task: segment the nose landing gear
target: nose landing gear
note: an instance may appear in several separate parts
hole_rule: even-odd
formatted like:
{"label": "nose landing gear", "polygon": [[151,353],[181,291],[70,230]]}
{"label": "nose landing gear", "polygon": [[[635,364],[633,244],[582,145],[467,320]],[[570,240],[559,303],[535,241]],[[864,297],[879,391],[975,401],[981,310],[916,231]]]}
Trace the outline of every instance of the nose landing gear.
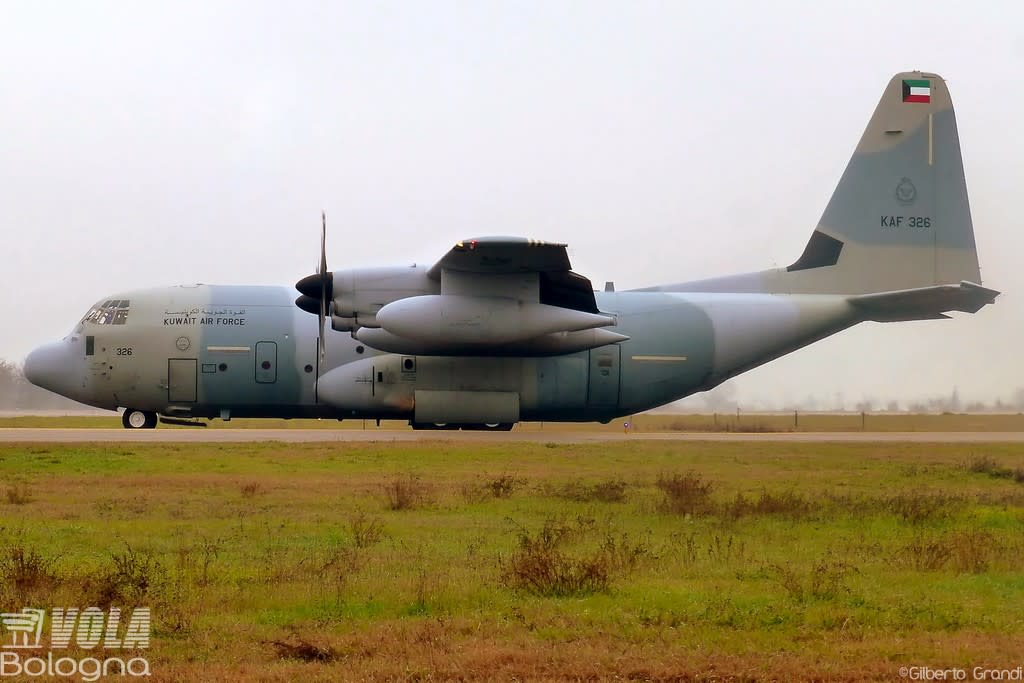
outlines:
{"label": "nose landing gear", "polygon": [[157,423],[157,416],[155,412],[126,408],[122,416],[122,422],[125,429],[151,429],[156,427]]}

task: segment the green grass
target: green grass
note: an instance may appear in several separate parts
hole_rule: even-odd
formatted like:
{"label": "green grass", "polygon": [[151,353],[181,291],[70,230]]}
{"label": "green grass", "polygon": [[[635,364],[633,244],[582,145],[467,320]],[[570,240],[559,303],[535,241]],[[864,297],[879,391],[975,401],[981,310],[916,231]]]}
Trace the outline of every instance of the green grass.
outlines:
{"label": "green grass", "polygon": [[592,677],[777,679],[895,680],[899,665],[1015,667],[1024,643],[1020,606],[1024,599],[1024,483],[1006,474],[1024,466],[1024,445],[619,442],[579,444],[439,442],[408,444],[5,445],[0,454],[0,609],[101,604],[151,606],[154,613],[153,678],[166,679],[510,678],[563,680]]}

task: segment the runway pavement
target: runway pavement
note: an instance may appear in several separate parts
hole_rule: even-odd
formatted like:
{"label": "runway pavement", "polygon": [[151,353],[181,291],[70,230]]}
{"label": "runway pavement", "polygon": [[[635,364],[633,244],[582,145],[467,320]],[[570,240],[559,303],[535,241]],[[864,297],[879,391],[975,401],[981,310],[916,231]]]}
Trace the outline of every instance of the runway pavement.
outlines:
{"label": "runway pavement", "polygon": [[110,429],[73,429],[1,428],[0,443],[75,443],[98,442],[125,443],[238,443],[271,441],[298,443],[331,442],[404,442],[437,441],[470,443],[477,442],[505,442],[580,443],[635,441],[680,441],[787,442],[799,443],[814,442],[955,443],[1024,443],[1024,432],[783,432],[777,433],[681,432],[629,433],[566,431],[458,432],[442,431],[327,429],[170,429],[140,430]]}

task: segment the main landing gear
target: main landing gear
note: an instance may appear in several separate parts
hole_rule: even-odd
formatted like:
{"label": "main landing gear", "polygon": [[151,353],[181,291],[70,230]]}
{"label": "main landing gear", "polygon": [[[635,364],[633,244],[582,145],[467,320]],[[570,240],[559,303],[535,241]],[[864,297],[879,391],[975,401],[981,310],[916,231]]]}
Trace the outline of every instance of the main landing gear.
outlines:
{"label": "main landing gear", "polygon": [[122,422],[125,429],[152,429],[156,427],[157,423],[157,416],[155,412],[126,408],[122,416]]}
{"label": "main landing gear", "polygon": [[411,425],[414,430],[473,430],[496,431],[511,431],[515,423],[486,423],[482,424],[474,423],[420,423],[412,422]]}

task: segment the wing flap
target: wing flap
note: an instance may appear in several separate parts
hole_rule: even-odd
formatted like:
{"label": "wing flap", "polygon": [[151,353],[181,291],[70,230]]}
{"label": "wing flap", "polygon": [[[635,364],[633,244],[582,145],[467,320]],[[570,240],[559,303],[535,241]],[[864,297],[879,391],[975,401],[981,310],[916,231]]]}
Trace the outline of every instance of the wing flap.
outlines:
{"label": "wing flap", "polygon": [[540,272],[539,302],[545,304],[592,313],[599,313],[592,284],[588,278],[571,271]]}

